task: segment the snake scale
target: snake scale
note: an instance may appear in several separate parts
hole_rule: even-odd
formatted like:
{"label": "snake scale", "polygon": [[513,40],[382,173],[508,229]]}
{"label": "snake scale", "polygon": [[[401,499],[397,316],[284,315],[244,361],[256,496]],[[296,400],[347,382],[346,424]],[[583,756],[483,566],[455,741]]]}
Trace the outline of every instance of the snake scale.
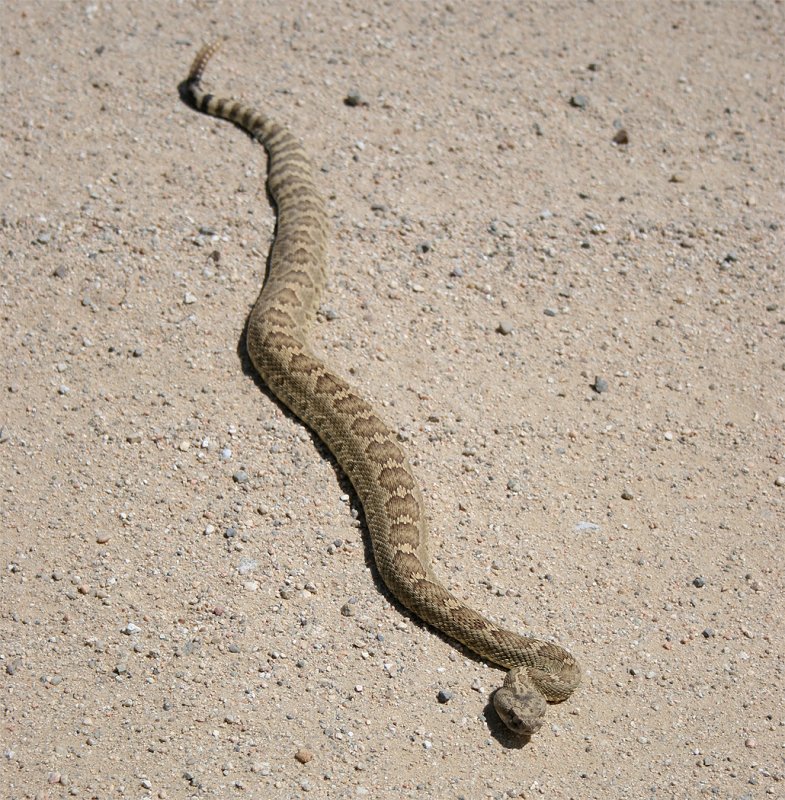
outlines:
{"label": "snake scale", "polygon": [[418,484],[394,432],[383,422],[375,408],[313,354],[307,338],[326,282],[327,217],[323,201],[315,183],[313,168],[300,143],[289,131],[260,112],[238,101],[216,97],[200,88],[205,67],[219,46],[215,43],[204,46],[197,55],[181,88],[185,98],[196,110],[237,123],[264,146],[269,157],[268,188],[277,210],[277,226],[264,285],[250,314],[247,327],[247,349],[254,366],[271,391],[324,441],[350,480],[362,504],[378,572],[391,593],[415,615],[489,661],[508,670],[502,687],[493,694],[493,703],[500,718],[515,734],[530,735],[541,727],[548,702],[564,701],[580,683],[580,669],[574,657],[557,645],[503,629],[463,603],[441,584],[430,564],[424,507]]}

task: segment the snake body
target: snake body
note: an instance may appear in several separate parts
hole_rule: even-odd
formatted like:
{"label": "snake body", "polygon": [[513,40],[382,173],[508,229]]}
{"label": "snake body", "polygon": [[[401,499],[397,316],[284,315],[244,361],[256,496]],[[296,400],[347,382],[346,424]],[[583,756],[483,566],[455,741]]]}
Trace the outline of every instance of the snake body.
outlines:
{"label": "snake body", "polygon": [[247,327],[247,349],[254,366],[271,391],[324,441],[350,480],[362,504],[378,572],[391,593],[415,615],[489,661],[509,670],[502,686],[493,695],[494,706],[504,723],[517,734],[530,735],[541,727],[547,703],[564,701],[580,683],[580,669],[574,657],[557,645],[503,629],[459,600],[440,583],[430,564],[424,507],[418,484],[394,432],[383,422],[375,408],[312,353],[308,338],[326,281],[326,251],[328,224],[323,201],[315,183],[313,168],[301,145],[288,130],[240,101],[214,97],[200,88],[204,69],[219,45],[213,43],[200,49],[183,84],[185,97],[198,111],[237,123],[264,146],[269,156],[268,188],[277,210],[277,227],[264,285],[250,314]]}

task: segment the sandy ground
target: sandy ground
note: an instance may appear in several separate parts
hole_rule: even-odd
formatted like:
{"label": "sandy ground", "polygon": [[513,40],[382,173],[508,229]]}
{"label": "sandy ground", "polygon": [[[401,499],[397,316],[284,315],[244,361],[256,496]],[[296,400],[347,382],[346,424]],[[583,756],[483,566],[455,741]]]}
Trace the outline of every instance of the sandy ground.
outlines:
{"label": "sandy ground", "polygon": [[[411,3],[13,2],[0,5],[2,100],[0,178],[2,389],[0,412],[0,688],[2,699],[0,795],[5,798],[700,798],[785,797],[785,542],[785,294],[783,290],[785,7],[782,2]],[[254,381],[242,348],[243,323],[260,286],[274,218],[263,188],[266,164],[261,148],[230,125],[197,114],[181,102],[176,89],[200,43],[222,34],[232,37],[206,76],[209,87],[263,106],[302,137],[318,166],[332,224],[331,283],[314,337],[317,348],[383,410],[406,442],[428,504],[437,572],[459,595],[500,622],[568,646],[584,664],[584,684],[527,745],[509,738],[487,699],[504,675],[408,617],[377,582],[353,495],[323,447]]]}

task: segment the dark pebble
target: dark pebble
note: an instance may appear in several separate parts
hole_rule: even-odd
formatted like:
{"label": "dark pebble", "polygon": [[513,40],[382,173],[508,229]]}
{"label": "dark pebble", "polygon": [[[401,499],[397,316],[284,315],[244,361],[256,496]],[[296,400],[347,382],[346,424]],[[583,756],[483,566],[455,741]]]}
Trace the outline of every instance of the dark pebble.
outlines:
{"label": "dark pebble", "polygon": [[587,97],[581,94],[575,94],[570,99],[570,105],[574,107],[584,109],[588,105],[588,101]]}
{"label": "dark pebble", "polygon": [[224,534],[225,538],[229,539],[233,538],[237,536],[237,532],[236,528],[232,527],[228,527],[225,532]]}
{"label": "dark pebble", "polygon": [[612,139],[613,142],[618,145],[625,145],[629,143],[629,136],[627,130],[623,128],[617,130]]}
{"label": "dark pebble", "polygon": [[427,242],[422,242],[417,244],[415,249],[417,253],[421,254],[428,253],[431,249],[431,243],[426,241]]}
{"label": "dark pebble", "polygon": [[692,584],[697,588],[701,588],[705,586],[706,582],[704,578],[699,576],[693,579]]}
{"label": "dark pebble", "polygon": [[454,696],[452,692],[448,690],[440,689],[437,695],[438,703],[444,704],[448,703]]}
{"label": "dark pebble", "polygon": [[706,627],[702,632],[703,637],[707,639],[714,637],[715,633],[714,629],[709,627]]}
{"label": "dark pebble", "polygon": [[343,101],[345,105],[351,107],[364,106],[368,105],[366,101],[364,101],[358,90],[354,89],[348,92]]}
{"label": "dark pebble", "polygon": [[608,389],[608,384],[607,380],[600,376],[596,376],[592,385],[592,389],[599,394],[606,392]]}

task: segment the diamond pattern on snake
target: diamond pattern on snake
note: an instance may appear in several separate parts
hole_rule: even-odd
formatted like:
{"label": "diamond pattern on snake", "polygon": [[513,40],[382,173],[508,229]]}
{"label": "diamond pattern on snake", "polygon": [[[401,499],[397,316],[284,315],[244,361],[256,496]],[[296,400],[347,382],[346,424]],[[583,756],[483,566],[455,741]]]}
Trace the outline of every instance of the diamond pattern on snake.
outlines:
{"label": "diamond pattern on snake", "polygon": [[239,101],[217,97],[202,90],[202,79],[206,66],[219,47],[215,42],[199,50],[182,87],[185,98],[199,111],[237,123],[265,147],[269,160],[267,185],[277,211],[277,226],[266,279],[247,323],[247,350],[257,371],[274,395],[323,440],[350,480],[362,504],[379,575],[396,599],[415,615],[490,662],[508,670],[502,686],[493,695],[494,708],[507,727],[516,734],[528,736],[540,729],[548,704],[566,700],[581,682],[578,662],[561,646],[501,628],[454,596],[433,572],[428,553],[428,540],[422,496],[418,484],[399,441],[373,404],[359,396],[353,388],[313,353],[308,338],[326,281],[326,249],[328,225],[324,204],[314,178],[314,170],[301,144],[287,129],[258,110]]}

